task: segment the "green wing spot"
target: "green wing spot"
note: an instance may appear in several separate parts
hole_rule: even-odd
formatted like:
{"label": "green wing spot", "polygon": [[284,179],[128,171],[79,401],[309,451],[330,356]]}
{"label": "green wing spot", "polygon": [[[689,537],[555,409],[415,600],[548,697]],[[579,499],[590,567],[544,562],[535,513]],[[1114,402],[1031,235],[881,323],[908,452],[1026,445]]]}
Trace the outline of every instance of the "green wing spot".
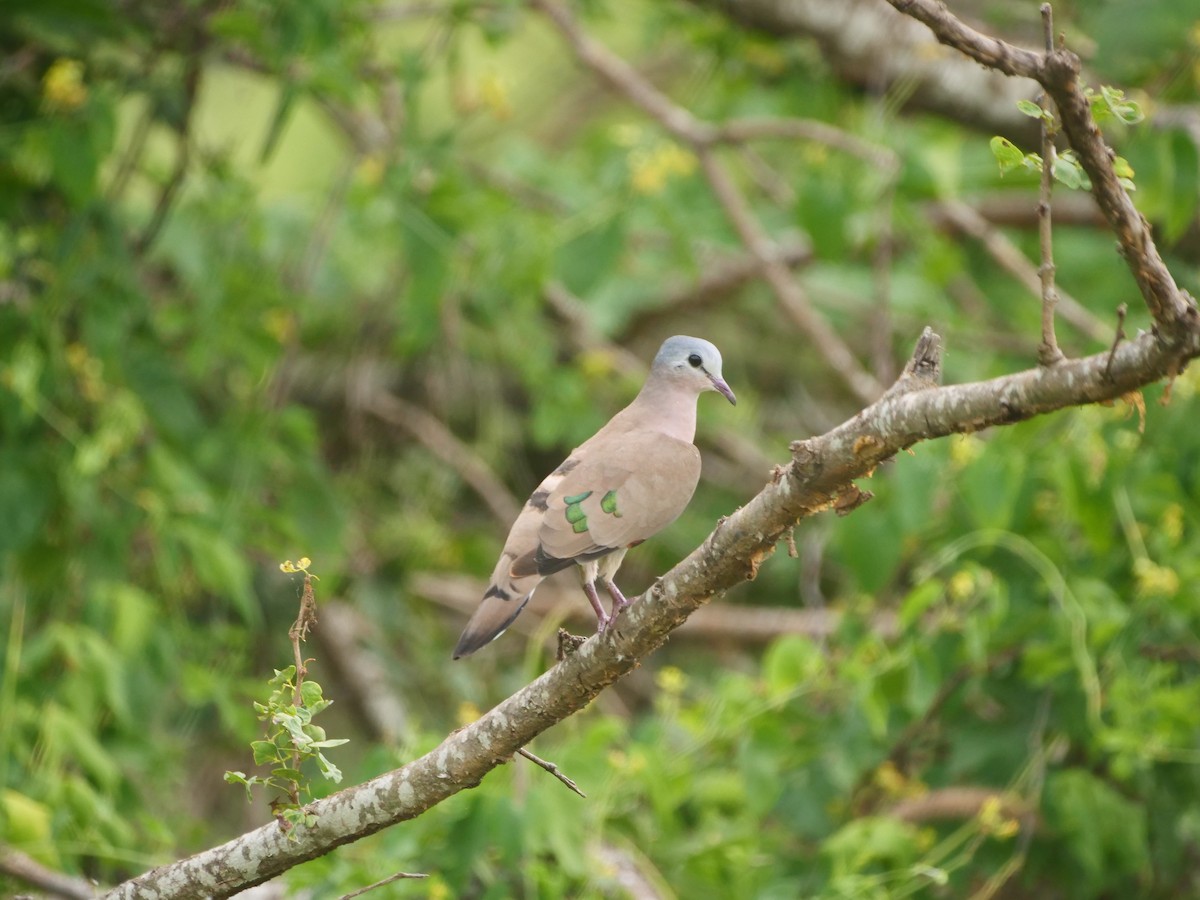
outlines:
{"label": "green wing spot", "polygon": [[604,495],[601,501],[601,508],[604,512],[616,517],[621,517],[622,514],[617,510],[616,490],[611,490]]}
{"label": "green wing spot", "polygon": [[582,533],[588,530],[586,515],[580,504],[592,495],[592,490],[563,498],[566,504],[565,517],[572,526],[574,533]]}

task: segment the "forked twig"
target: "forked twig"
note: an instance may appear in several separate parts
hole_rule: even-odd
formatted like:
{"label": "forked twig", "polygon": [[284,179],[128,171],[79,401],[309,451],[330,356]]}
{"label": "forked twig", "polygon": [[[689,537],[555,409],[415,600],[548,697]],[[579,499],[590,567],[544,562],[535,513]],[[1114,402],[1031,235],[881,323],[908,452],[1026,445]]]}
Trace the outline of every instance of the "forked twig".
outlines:
{"label": "forked twig", "polygon": [[[1050,100],[1044,91],[1039,99],[1044,113],[1040,119],[1042,160],[1043,160],[1037,209],[1038,217],[1041,260],[1038,272],[1041,283],[1042,307],[1041,325],[1042,339],[1039,349],[1039,362],[1045,366],[1053,365],[1064,358],[1056,339],[1054,318],[1058,297],[1055,285],[1055,266],[1053,261],[1052,238],[1051,199],[1055,159],[1054,130],[1050,118]],[[1045,49],[1048,54],[1054,50],[1052,7],[1048,2],[1041,5]]]}
{"label": "forked twig", "polygon": [[586,795],[578,786],[576,782],[562,772],[556,764],[542,759],[524,748],[519,748],[516,752],[551,774],[569,789],[581,797],[586,799]]}

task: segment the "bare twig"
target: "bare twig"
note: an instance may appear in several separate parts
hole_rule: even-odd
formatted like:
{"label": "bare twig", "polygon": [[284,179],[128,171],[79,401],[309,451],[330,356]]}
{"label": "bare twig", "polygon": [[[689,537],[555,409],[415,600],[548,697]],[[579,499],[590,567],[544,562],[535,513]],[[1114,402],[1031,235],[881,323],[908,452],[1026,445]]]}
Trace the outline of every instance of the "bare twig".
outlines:
{"label": "bare twig", "polygon": [[355,171],[362,158],[358,153],[352,153],[331,186],[324,205],[310,232],[309,238],[303,247],[301,257],[294,261],[292,271],[288,273],[289,286],[294,290],[303,292],[309,289],[325,257],[337,218],[342,210],[346,195],[353,181]]}
{"label": "bare twig", "polygon": [[888,810],[889,815],[907,822],[920,823],[933,821],[970,819],[978,816],[987,804],[999,801],[1000,805],[998,812],[1002,817],[1020,820],[1028,819],[1030,813],[1023,803],[1007,795],[1004,791],[991,788],[974,786],[957,786],[936,789],[916,797],[901,801]]}
{"label": "bare twig", "polygon": [[298,707],[302,704],[301,687],[307,673],[300,645],[306,640],[309,629],[317,623],[315,596],[312,585],[313,576],[305,571],[298,616],[290,628],[288,634],[293,647],[296,670],[295,703]]}
{"label": "bare twig", "polygon": [[716,140],[725,143],[741,143],[765,139],[802,140],[824,145],[856,157],[882,172],[889,179],[895,177],[900,168],[900,159],[890,148],[873,143],[835,126],[815,120],[769,117],[747,117],[726,122],[717,127]]}
{"label": "bare twig", "polygon": [[850,349],[824,319],[817,313],[804,289],[776,260],[772,244],[763,228],[754,216],[744,196],[708,147],[697,150],[702,169],[718,202],[726,214],[743,243],[760,264],[762,275],[775,294],[784,312],[800,330],[808,336],[814,347],[861,401],[870,402],[882,392],[882,387],[860,364]]}
{"label": "bare twig", "polygon": [[[1052,365],[1064,358],[1055,336],[1054,315],[1058,298],[1055,286],[1055,266],[1053,261],[1052,240],[1051,200],[1055,159],[1054,131],[1047,119],[1051,115],[1048,99],[1043,92],[1040,101],[1044,115],[1040,118],[1042,161],[1038,206],[1039,236],[1041,260],[1038,272],[1040,279],[1042,303],[1042,339],[1038,355],[1041,365]],[[1041,7],[1046,52],[1050,53],[1054,48],[1052,9],[1049,3],[1043,3]]]}
{"label": "bare twig", "polygon": [[425,410],[384,391],[374,391],[365,401],[366,409],[382,420],[405,430],[444,462],[451,466],[488,506],[496,520],[506,527],[514,520],[520,509],[520,505],[482,459],[447,428],[441,421]]}
{"label": "bare twig", "polygon": [[339,900],[352,900],[352,898],[358,897],[378,888],[404,879],[421,879],[429,877],[424,873],[414,873],[398,872],[365,887],[340,896]]}
{"label": "bare twig", "polygon": [[155,118],[153,113],[154,107],[151,103],[139,113],[116,168],[115,173],[106,190],[106,200],[115,204],[122,199],[143,155]]}
{"label": "bare twig", "polygon": [[[716,263],[702,274],[698,280],[671,291],[652,307],[638,312],[631,316],[619,334],[624,338],[643,333],[671,318],[716,306],[759,276],[761,264],[754,256],[746,255]],[[802,267],[810,263],[813,257],[811,245],[805,241],[794,240],[784,243],[776,243],[774,253],[779,262],[790,269]]]}
{"label": "bare twig", "polygon": [[[1036,296],[1041,293],[1042,276],[1019,248],[972,206],[958,201],[948,201],[937,205],[934,211],[937,218],[978,240],[995,262]],[[1080,332],[1095,341],[1108,342],[1109,330],[1105,324],[1072,296],[1055,288],[1057,308],[1063,319]]]}
{"label": "bare twig", "polygon": [[1110,351],[1109,352],[1105,368],[1105,373],[1106,377],[1111,377],[1111,369],[1119,344],[1126,336],[1123,327],[1127,313],[1127,304],[1121,303],[1117,309],[1117,314],[1118,320]]}
{"label": "bare twig", "polygon": [[95,885],[85,880],[72,877],[49,869],[26,854],[9,847],[0,846],[0,872],[12,878],[34,887],[48,896],[68,900],[89,900],[97,896],[97,889]]}
{"label": "bare twig", "polygon": [[557,765],[541,758],[524,748],[521,748],[516,752],[551,774],[573,792],[585,799],[587,795],[579,788],[576,782],[564,774]]}
{"label": "bare twig", "polygon": [[183,81],[183,112],[177,132],[174,167],[160,193],[148,223],[134,244],[137,253],[144,253],[151,246],[163,227],[185,179],[191,159],[191,139],[190,128],[203,67],[198,47],[188,58]]}

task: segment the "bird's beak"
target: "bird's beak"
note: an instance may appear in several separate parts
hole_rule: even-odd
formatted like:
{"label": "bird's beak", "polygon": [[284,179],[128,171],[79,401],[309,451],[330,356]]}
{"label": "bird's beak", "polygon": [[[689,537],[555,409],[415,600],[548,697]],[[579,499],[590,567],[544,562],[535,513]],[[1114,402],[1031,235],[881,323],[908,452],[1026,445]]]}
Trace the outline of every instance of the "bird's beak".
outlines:
{"label": "bird's beak", "polygon": [[737,401],[734,393],[727,383],[719,377],[709,374],[709,378],[714,389],[723,395],[731,404],[736,406]]}

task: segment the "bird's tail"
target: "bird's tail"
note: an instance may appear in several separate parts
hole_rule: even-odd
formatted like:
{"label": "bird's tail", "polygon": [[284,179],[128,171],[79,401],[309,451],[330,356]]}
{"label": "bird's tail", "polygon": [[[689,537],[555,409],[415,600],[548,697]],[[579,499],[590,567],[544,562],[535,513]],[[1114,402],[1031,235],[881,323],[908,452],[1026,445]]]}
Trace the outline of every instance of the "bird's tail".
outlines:
{"label": "bird's tail", "polygon": [[[527,604],[541,578],[511,579],[508,588],[493,583],[485,594],[482,601],[470,619],[461,635],[453,653],[453,658],[457,659],[475,652],[499,636],[510,626]],[[513,590],[516,581],[520,581],[527,590]]]}

